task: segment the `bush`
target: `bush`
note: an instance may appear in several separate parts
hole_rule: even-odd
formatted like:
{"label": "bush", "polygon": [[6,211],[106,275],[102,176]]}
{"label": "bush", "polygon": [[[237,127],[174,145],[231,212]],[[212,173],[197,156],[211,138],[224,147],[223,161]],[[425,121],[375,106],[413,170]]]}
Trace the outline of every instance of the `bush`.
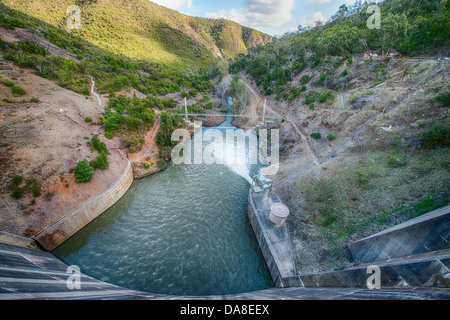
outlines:
{"label": "bush", "polygon": [[22,87],[18,86],[13,86],[12,89],[12,93],[15,95],[25,95],[26,93],[26,92]]}
{"label": "bush", "polygon": [[347,76],[349,74],[348,69],[345,69],[341,74],[340,76],[343,77]]}
{"label": "bush", "polygon": [[41,101],[37,98],[33,97],[30,99],[30,102],[34,103],[38,103]]}
{"label": "bush", "polygon": [[320,75],[319,79],[317,83],[317,85],[322,85],[326,79],[326,73],[322,72]]}
{"label": "bush", "polygon": [[311,138],[314,138],[312,139],[318,140],[322,139],[322,137],[320,133],[313,133],[311,134]]}
{"label": "bush", "polygon": [[47,51],[43,48],[37,45],[26,40],[27,41],[18,41],[17,46],[23,51],[27,53],[34,54],[38,54],[44,56],[48,55],[47,54]]}
{"label": "bush", "polygon": [[109,132],[105,132],[105,137],[109,140],[113,139],[114,136],[113,133]]}
{"label": "bush", "polygon": [[105,143],[99,140],[98,135],[94,135],[92,138],[91,143],[92,141],[91,147],[95,150],[96,150],[100,153],[110,154]]}
{"label": "bush", "polygon": [[8,87],[12,87],[16,84],[12,81],[10,80],[6,80],[8,81],[4,81],[3,84]]}
{"label": "bush", "polygon": [[21,184],[23,181],[23,177],[19,176],[14,176],[11,181],[13,185],[17,186]]}
{"label": "bush", "polygon": [[88,117],[85,118],[85,122],[88,123],[92,123],[93,119],[92,118],[88,116]]}
{"label": "bush", "polygon": [[25,190],[31,192],[33,196],[33,197],[37,197],[41,195],[41,186],[40,182],[33,178],[34,179],[27,179],[26,181]]}
{"label": "bush", "polygon": [[82,90],[82,94],[86,96],[89,96],[90,95],[90,91],[89,87],[84,87]]}
{"label": "bush", "polygon": [[25,191],[21,188],[17,186],[15,187],[14,188],[12,192],[12,196],[16,199],[17,199],[17,200],[22,198],[23,196],[23,191]]}
{"label": "bush", "polygon": [[438,102],[440,107],[450,107],[450,91],[448,91],[440,95],[435,98],[435,101]]}
{"label": "bush", "polygon": [[88,159],[82,159],[84,160],[78,162],[78,164],[74,169],[75,174],[77,183],[86,183],[92,180],[92,178],[94,174],[94,170],[87,160]]}
{"label": "bush", "polygon": [[329,133],[327,136],[327,138],[330,142],[331,141],[335,140],[335,137],[333,133]]}
{"label": "bush", "polygon": [[448,147],[450,144],[450,127],[446,126],[439,125],[435,125],[430,131],[424,133],[422,136],[424,140],[424,147],[429,150],[434,149],[438,147]]}
{"label": "bush", "polygon": [[301,83],[303,84],[307,84],[310,80],[309,75],[303,75],[301,79]]}
{"label": "bush", "polygon": [[109,168],[108,155],[107,153],[103,152],[101,152],[99,156],[93,161],[90,163],[93,169],[105,170]]}

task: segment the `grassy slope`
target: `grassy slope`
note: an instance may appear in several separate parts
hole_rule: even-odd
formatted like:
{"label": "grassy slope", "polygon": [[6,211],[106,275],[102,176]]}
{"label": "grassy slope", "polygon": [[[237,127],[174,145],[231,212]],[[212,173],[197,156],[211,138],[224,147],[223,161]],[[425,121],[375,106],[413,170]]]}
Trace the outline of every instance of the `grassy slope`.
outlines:
{"label": "grassy slope", "polygon": [[[299,178],[291,185],[281,189],[279,194],[292,210],[290,229],[296,253],[298,268],[304,272],[326,271],[350,265],[344,247],[350,241],[357,240],[444,206],[450,202],[448,148],[448,105],[442,105],[435,101],[436,97],[449,92],[448,82],[444,80],[448,65],[420,87],[420,91],[416,93],[395,110],[382,116],[361,133],[352,145],[334,160],[316,168]],[[308,90],[288,105],[289,110],[296,110],[290,114],[308,135],[318,131],[323,135],[320,141],[310,140],[317,154],[322,157],[347,136],[357,126],[363,123],[372,114],[380,112],[392,103],[391,99],[399,98],[405,93],[405,87],[412,85],[428,72],[424,66],[429,66],[431,62],[404,62],[399,60],[386,69],[385,79],[378,86],[376,73],[372,71],[368,62],[360,62],[350,66],[340,66],[338,74],[345,68],[355,75],[345,95],[346,110],[341,109],[340,101],[336,98],[331,105],[317,103],[313,112],[303,103]],[[435,126],[440,126],[447,143],[430,150],[424,147],[422,138],[425,133],[432,131]],[[347,98],[354,96],[369,96],[369,102],[360,109],[355,110]],[[322,68],[309,69],[304,72],[316,75],[307,88],[316,89],[315,84]],[[332,132],[336,139],[332,142],[325,137]],[[402,81],[403,70],[409,70],[409,75]],[[392,125],[392,131],[382,130]],[[295,155],[291,155],[289,160],[295,159]]]}
{"label": "grassy slope", "polygon": [[[122,0],[99,0],[93,4],[81,6],[82,29],[72,31],[104,49],[136,59],[168,64],[179,63],[183,64],[198,63],[198,61],[211,62],[217,57],[229,58],[241,53],[247,53],[248,46],[267,43],[271,37],[229,21],[198,18],[192,18],[145,0],[126,1]],[[65,27],[67,16],[66,9],[75,2],[69,0],[54,1],[40,0],[34,1],[18,0],[4,0],[6,5],[29,14],[51,24]],[[213,29],[217,31],[224,31],[220,34],[211,34]],[[243,40],[243,34],[252,34]]]}

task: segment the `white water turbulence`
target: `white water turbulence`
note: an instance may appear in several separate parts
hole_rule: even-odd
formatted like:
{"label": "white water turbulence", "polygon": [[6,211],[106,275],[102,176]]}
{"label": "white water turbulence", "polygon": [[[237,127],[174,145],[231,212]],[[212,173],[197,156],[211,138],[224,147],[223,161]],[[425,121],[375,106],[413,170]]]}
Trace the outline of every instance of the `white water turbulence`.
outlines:
{"label": "white water turbulence", "polygon": [[246,131],[229,129],[225,130],[221,130],[218,128],[200,129],[183,149],[183,155],[185,158],[180,163],[188,164],[211,165],[222,165],[229,169],[246,180],[250,184],[252,184],[251,170],[264,164],[264,159],[262,154],[259,150],[258,139],[257,135],[250,130]]}
{"label": "white water turbulence", "polygon": [[199,128],[192,138],[189,131],[182,129],[176,131],[172,137],[172,141],[179,141],[182,136],[184,141],[174,148],[172,155],[173,162],[177,165],[183,164],[188,165],[223,165],[246,180],[251,185],[253,181],[251,174],[255,175],[257,172],[251,173],[252,168],[265,166],[267,160],[260,147],[257,134],[252,130],[245,131],[237,128],[232,125],[233,116],[232,113],[232,100],[230,96],[228,100],[229,109],[225,122],[216,127],[210,128],[203,128],[201,122],[195,122],[195,128]]}

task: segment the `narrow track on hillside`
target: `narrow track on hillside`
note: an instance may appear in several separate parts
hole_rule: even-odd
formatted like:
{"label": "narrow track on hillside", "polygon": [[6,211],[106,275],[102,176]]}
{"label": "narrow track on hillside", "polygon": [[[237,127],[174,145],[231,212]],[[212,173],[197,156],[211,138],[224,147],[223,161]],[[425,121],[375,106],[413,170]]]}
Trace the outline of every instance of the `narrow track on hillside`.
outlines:
{"label": "narrow track on hillside", "polygon": [[94,89],[95,87],[95,82],[93,77],[91,76],[89,76],[91,80],[91,93],[96,97],[98,101],[98,105],[101,106],[102,106],[102,102],[100,96],[96,93]]}
{"label": "narrow track on hillside", "polygon": [[344,141],[322,158],[315,161],[309,163],[296,172],[290,175],[274,185],[274,188],[278,188],[282,187],[291,182],[299,176],[315,166],[315,165],[324,164],[332,159],[337,156],[337,154],[347,147],[354,139],[372,123],[380,117],[385,114],[397,108],[408,98],[418,90],[421,85],[440,70],[444,64],[445,61],[440,61],[440,63],[411,87],[405,95],[398,101],[393,105],[385,110],[383,113],[379,113],[374,116],[361,125],[347,137]]}

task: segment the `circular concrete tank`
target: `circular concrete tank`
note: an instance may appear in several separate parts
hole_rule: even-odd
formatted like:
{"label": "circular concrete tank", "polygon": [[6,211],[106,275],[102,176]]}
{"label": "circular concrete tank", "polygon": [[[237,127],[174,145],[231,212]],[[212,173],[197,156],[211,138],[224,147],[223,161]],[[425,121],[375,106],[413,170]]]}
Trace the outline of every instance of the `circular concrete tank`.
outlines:
{"label": "circular concrete tank", "polygon": [[281,203],[275,203],[271,205],[270,214],[270,220],[275,224],[279,226],[285,225],[290,212],[289,213],[289,208],[285,205]]}

